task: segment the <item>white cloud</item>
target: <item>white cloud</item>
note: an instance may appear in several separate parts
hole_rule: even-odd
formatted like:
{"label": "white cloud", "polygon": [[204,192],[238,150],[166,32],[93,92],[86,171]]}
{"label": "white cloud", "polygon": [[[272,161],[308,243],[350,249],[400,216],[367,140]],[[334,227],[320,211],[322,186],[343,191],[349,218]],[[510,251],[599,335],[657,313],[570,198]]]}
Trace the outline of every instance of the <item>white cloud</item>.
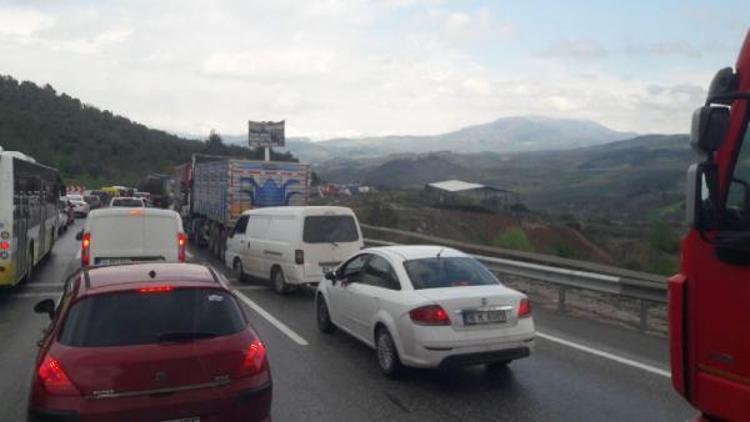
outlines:
{"label": "white cloud", "polygon": [[[287,119],[289,136],[375,135],[393,133],[437,133],[507,115],[532,113],[563,117],[590,118],[622,130],[651,131],[686,131],[690,110],[702,101],[699,83],[707,82],[710,76],[673,72],[670,78],[643,80],[600,71],[591,60],[579,62],[571,69],[550,58],[540,58],[536,51],[506,56],[505,49],[525,40],[520,27],[494,10],[470,8],[426,0],[268,1],[227,0],[214,7],[197,0],[138,1],[124,7],[102,4],[25,11],[14,30],[1,29],[8,9],[0,8],[0,68],[14,77],[52,85],[58,90],[137,121],[174,132],[204,134],[213,128],[223,134],[244,133],[247,119],[270,120]],[[563,41],[554,52],[589,58],[611,54],[611,47],[575,40]]]}
{"label": "white cloud", "polygon": [[0,7],[0,35],[23,36],[28,36],[44,28],[50,26],[55,19],[36,10],[23,8],[11,7]]}

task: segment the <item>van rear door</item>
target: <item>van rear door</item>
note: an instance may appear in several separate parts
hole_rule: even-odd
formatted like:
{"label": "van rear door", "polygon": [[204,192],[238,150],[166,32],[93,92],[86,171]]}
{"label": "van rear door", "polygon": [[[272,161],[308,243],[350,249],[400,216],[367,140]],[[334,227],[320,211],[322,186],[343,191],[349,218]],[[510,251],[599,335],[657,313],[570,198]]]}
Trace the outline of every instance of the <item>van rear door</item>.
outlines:
{"label": "van rear door", "polygon": [[107,215],[99,215],[92,219],[90,228],[92,264],[106,264],[139,260],[163,260],[173,262],[178,262],[178,251],[177,236],[180,229],[177,219],[169,215],[146,215],[133,209],[126,213]]}
{"label": "van rear door", "polygon": [[325,272],[335,269],[342,261],[362,248],[363,242],[358,222],[353,214],[342,214],[329,213],[320,215],[308,215],[304,217],[303,228],[304,260],[305,278],[321,278]]}

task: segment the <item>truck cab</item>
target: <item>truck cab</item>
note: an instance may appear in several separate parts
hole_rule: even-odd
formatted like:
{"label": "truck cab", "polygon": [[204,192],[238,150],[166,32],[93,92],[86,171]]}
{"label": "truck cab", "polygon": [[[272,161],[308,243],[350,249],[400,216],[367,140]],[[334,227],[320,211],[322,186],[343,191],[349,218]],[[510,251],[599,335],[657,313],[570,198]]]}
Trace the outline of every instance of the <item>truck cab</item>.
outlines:
{"label": "truck cab", "polygon": [[673,386],[684,398],[700,411],[702,420],[740,421],[750,419],[750,338],[747,331],[750,326],[750,132],[748,128],[750,121],[750,32],[748,32],[735,67],[721,69],[710,84],[705,104],[694,112],[690,139],[691,145],[701,158],[688,169],[686,208],[689,232],[682,242],[680,272],[668,281],[669,309],[670,354]]}

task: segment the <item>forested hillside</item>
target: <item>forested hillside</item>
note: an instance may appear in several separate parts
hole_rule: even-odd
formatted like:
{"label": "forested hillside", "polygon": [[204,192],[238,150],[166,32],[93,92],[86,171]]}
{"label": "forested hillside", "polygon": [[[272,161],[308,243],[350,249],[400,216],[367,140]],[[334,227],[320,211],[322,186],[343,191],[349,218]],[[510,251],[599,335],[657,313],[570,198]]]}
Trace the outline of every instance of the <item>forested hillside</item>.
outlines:
{"label": "forested hillside", "polygon": [[[101,184],[133,184],[148,173],[169,171],[170,167],[188,161],[193,153],[202,153],[262,159],[262,151],[255,151],[239,146],[227,146],[220,142],[206,142],[184,139],[166,132],[152,129],[126,118],[84,103],[64,93],[58,94],[49,84],[42,87],[27,81],[19,82],[11,77],[0,75],[0,146],[6,150],[17,150],[30,155],[40,162],[58,168],[67,183],[79,183],[93,186]],[[274,155],[275,160],[289,161],[295,158],[290,154]]]}

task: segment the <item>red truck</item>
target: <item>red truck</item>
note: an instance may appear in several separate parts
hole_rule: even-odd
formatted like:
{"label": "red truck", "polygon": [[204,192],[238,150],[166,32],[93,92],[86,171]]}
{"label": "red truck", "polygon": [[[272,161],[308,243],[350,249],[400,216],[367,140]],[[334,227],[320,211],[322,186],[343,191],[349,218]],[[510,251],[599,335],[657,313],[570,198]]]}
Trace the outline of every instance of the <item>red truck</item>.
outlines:
{"label": "red truck", "polygon": [[680,272],[668,281],[670,346],[672,381],[674,388],[701,413],[700,421],[750,421],[750,132],[747,127],[750,117],[750,32],[748,32],[735,67],[721,69],[711,82],[705,105],[694,112],[690,141],[693,148],[702,158],[688,169],[686,208],[689,232],[682,242]]}

